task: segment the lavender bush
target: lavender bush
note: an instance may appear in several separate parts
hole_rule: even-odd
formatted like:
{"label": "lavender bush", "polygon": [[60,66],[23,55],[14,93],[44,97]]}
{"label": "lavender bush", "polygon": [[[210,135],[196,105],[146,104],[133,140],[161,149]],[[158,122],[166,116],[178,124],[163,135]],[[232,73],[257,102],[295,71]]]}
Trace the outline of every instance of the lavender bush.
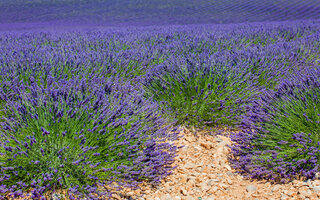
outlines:
{"label": "lavender bush", "polygon": [[7,102],[2,111],[1,134],[1,198],[9,194],[16,198],[31,188],[31,198],[44,198],[45,192],[65,189],[71,199],[85,198],[96,199],[109,194],[107,190],[103,188],[104,184],[115,182],[122,186],[131,187],[136,187],[139,182],[145,180],[155,183],[159,182],[160,178],[170,174],[176,147],[163,141],[175,139],[175,133],[169,134],[166,123],[159,114],[157,105],[143,98],[140,92],[131,85],[117,83],[115,87],[116,80],[109,82],[102,78],[92,76],[89,80],[79,76],[68,80],[64,79],[58,80],[52,77],[48,77],[46,87],[37,84],[31,76],[30,80],[31,86],[20,84],[21,92],[15,94],[15,98],[8,98],[7,93],[1,93],[1,99]]}
{"label": "lavender bush", "polygon": [[[234,125],[238,116],[244,111],[243,107],[255,92],[253,86],[246,68],[236,68],[221,66],[215,66],[210,59],[205,58],[198,63],[195,57],[192,61],[187,58],[185,62],[176,65],[160,67],[154,70],[151,78],[146,85],[146,90],[153,99],[160,102],[167,111],[176,119],[178,124],[193,125],[200,127],[204,125],[214,126],[229,125]],[[160,72],[157,75],[155,70]]]}
{"label": "lavender bush", "polygon": [[304,178],[309,179],[314,177],[319,170],[319,165],[320,151],[319,147],[320,113],[319,91],[320,81],[319,77],[320,73],[319,68],[310,68],[291,76],[287,79],[282,80],[276,91],[270,90],[264,91],[259,100],[255,101],[252,106],[248,106],[250,111],[243,121],[243,126],[248,129],[235,133],[230,137],[238,144],[232,147],[233,157],[232,161],[235,167],[252,178],[264,178],[276,181],[284,182],[296,178]]}

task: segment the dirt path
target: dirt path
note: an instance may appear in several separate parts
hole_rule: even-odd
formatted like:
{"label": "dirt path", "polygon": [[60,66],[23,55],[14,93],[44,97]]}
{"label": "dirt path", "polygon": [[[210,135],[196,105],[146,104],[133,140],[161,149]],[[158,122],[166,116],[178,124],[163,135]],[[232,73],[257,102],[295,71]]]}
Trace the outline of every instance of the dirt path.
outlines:
{"label": "dirt path", "polygon": [[172,175],[163,180],[161,184],[155,188],[146,185],[142,186],[141,190],[133,191],[126,190],[119,195],[114,195],[114,199],[161,200],[248,200],[277,200],[296,199],[311,200],[320,199],[320,181],[318,180],[305,182],[301,181],[296,181],[286,184],[271,184],[268,182],[254,181],[246,179],[234,172],[228,162],[227,157],[230,150],[226,145],[231,143],[229,138],[224,136],[213,136],[197,133],[197,137],[192,133],[185,129],[180,134],[185,136],[176,141],[177,146],[186,145],[179,150],[175,165],[179,166],[174,171]]}

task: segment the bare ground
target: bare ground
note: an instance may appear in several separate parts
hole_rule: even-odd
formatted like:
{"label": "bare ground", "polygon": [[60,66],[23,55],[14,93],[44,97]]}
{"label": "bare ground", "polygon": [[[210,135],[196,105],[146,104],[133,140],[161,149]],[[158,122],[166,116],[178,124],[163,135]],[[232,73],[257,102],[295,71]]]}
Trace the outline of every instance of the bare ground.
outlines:
{"label": "bare ground", "polygon": [[139,190],[134,191],[126,190],[114,195],[114,199],[123,200],[121,199],[142,200],[243,200],[273,200],[286,200],[296,199],[311,200],[320,199],[320,180],[310,180],[306,182],[298,180],[285,184],[272,184],[266,181],[260,181],[247,179],[235,172],[230,166],[227,160],[230,150],[227,145],[232,143],[227,136],[215,136],[202,133],[197,133],[196,135],[185,129],[179,133],[184,136],[175,142],[177,146],[185,146],[179,149],[175,164],[178,166],[173,172],[173,174],[162,180],[159,186],[154,187],[144,183]]}

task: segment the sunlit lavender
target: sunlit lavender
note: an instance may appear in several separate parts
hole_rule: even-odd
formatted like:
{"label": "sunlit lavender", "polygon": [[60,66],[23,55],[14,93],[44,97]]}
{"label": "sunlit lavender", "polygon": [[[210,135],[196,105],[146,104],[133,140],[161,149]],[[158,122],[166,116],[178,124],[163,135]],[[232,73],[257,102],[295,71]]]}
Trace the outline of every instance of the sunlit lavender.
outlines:
{"label": "sunlit lavender", "polygon": [[109,199],[114,191],[126,188],[137,189],[141,183],[157,185],[175,169],[174,160],[179,148],[174,143],[182,126],[192,130],[206,130],[211,133],[226,128],[231,132],[230,138],[235,143],[231,148],[230,160],[233,168],[246,177],[284,183],[296,179],[313,179],[320,170],[319,132],[320,128],[320,79],[320,5],[316,0],[298,1],[233,1],[221,2],[197,1],[163,1],[161,5],[152,0],[145,4],[141,1],[98,1],[94,4],[88,1],[52,2],[41,0],[36,2],[15,0],[0,2],[0,195],[0,199],[17,198],[50,199],[53,194],[60,193],[64,195],[62,199]]}

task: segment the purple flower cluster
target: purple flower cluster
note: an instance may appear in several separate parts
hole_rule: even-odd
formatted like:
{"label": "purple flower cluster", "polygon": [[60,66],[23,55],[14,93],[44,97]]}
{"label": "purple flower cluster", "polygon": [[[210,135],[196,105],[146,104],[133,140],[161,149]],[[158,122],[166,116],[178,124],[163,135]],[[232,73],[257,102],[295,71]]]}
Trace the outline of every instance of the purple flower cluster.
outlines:
{"label": "purple flower cluster", "polygon": [[89,79],[79,76],[74,76],[70,80],[47,77],[47,84],[39,84],[34,81],[30,80],[31,84],[27,85],[22,82],[12,87],[10,92],[1,89],[0,99],[6,102],[1,109],[1,158],[1,189],[0,194],[2,199],[7,195],[14,197],[26,195],[23,191],[30,191],[31,199],[41,198],[46,192],[61,189],[67,189],[69,198],[76,199],[82,196],[92,199],[96,199],[108,194],[109,190],[101,190],[104,185],[115,182],[124,187],[135,187],[144,179],[156,184],[162,178],[171,173],[173,160],[176,150],[174,145],[164,140],[175,140],[177,133],[173,132],[169,134],[169,127],[158,111],[158,106],[143,97],[138,87],[121,81],[107,79],[92,75]]}
{"label": "purple flower cluster", "polygon": [[319,99],[320,91],[320,70],[318,66],[315,68],[306,68],[302,71],[289,75],[287,79],[283,79],[275,90],[266,90],[261,94],[259,99],[247,106],[248,111],[247,115],[243,118],[242,131],[232,134],[231,139],[237,144],[232,147],[233,156],[231,160],[234,166],[241,172],[252,178],[267,179],[284,182],[301,177],[308,179],[313,178],[319,170],[320,158],[320,143],[318,135],[320,128],[320,103]]}

